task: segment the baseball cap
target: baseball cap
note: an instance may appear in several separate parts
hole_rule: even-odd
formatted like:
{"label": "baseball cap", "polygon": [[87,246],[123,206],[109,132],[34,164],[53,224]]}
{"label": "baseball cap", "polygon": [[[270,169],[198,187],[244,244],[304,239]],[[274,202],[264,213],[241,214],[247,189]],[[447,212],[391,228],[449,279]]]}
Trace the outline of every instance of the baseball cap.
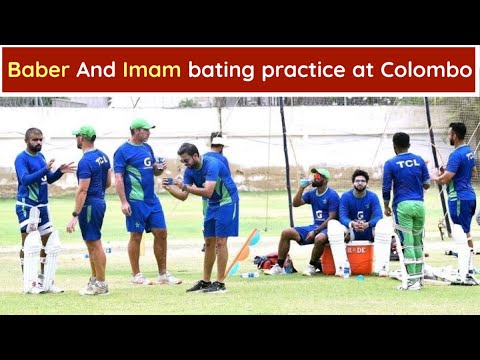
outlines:
{"label": "baseball cap", "polygon": [[155,125],[152,125],[148,123],[145,119],[138,118],[138,119],[133,120],[130,126],[130,129],[148,129],[155,128]]}
{"label": "baseball cap", "polygon": [[78,136],[79,134],[88,140],[92,140],[93,137],[96,136],[96,132],[95,132],[94,128],[88,125],[85,125],[78,129],[79,130],[72,131],[72,135]]}
{"label": "baseball cap", "polygon": [[214,137],[211,142],[212,145],[220,145],[227,146],[224,138],[220,137]]}
{"label": "baseball cap", "polygon": [[331,177],[330,172],[328,170],[321,168],[322,169],[317,169],[313,168],[312,170],[311,168],[311,173],[317,173],[321,175],[327,179],[328,181]]}

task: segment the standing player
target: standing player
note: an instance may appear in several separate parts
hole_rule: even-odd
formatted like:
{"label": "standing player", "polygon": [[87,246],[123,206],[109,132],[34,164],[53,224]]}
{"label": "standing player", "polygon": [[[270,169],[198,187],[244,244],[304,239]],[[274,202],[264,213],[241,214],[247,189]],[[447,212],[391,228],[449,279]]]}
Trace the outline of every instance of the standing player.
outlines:
{"label": "standing player", "polygon": [[153,249],[158,269],[158,283],[174,285],[183,282],[167,271],[167,229],[163,211],[160,201],[155,192],[154,185],[154,176],[161,175],[166,168],[166,162],[159,164],[150,145],[146,144],[150,135],[150,129],[156,128],[143,119],[135,119],[130,126],[131,138],[119,147],[114,154],[114,168],[116,189],[120,199],[122,212],[126,217],[126,227],[130,235],[128,250],[132,273],[131,284],[138,284],[149,285],[154,284],[141,273],[139,263],[140,247],[143,232],[152,232],[154,239]]}
{"label": "standing player", "polygon": [[91,275],[86,288],[80,290],[80,295],[104,295],[109,293],[108,286],[105,280],[106,259],[106,255],[102,245],[101,236],[101,231],[106,210],[105,193],[106,189],[111,186],[111,178],[112,172],[110,160],[106,154],[95,148],[94,143],[96,139],[96,133],[93,127],[86,125],[71,133],[76,136],[77,148],[82,150],[83,155],[78,164],[77,178],[79,184],[76,194],[74,211],[72,213],[72,217],[66,228],[67,232],[72,233],[75,229],[75,225],[79,222],[82,237],[86,244],[89,255],[91,271]]}
{"label": "standing player", "polygon": [[[177,152],[186,168],[183,181],[179,179],[174,179],[175,188],[171,188],[164,182],[162,186],[175,197],[181,200],[187,200],[189,193],[208,198],[208,205],[204,219],[204,233],[206,246],[204,258],[203,278],[195,283],[187,292],[193,292],[202,291],[206,293],[222,293],[227,291],[224,281],[227,275],[225,274],[228,258],[228,251],[227,240],[229,236],[238,236],[239,224],[239,199],[237,187],[230,175],[229,171],[223,163],[210,156],[200,156],[196,146],[189,143],[183,143]],[[215,259],[217,263],[217,280],[212,283],[210,280]],[[198,183],[203,184],[203,187],[192,186]]]}
{"label": "standing player", "polygon": [[[217,136],[211,139],[210,151],[205,153],[203,156],[210,156],[214,157],[223,163],[226,167],[228,171],[229,175],[231,175],[229,163],[227,158],[223,154],[223,150],[226,145],[224,140],[221,136]],[[204,216],[206,213],[206,209],[208,205],[208,198],[202,196],[203,214]],[[205,243],[204,241],[202,252],[205,252]],[[202,187],[202,184],[194,184],[198,187]]]}
{"label": "standing player", "polygon": [[[384,203],[384,215],[388,217],[393,215],[396,229],[403,249],[403,267],[402,284],[398,289],[405,290],[420,290],[423,286],[422,282],[424,270],[423,237],[425,218],[424,191],[430,187],[430,179],[425,162],[421,157],[409,152],[410,144],[410,136],[402,132],[396,132],[393,137],[393,145],[396,156],[386,161],[384,165],[382,191]],[[390,205],[392,186],[393,188],[393,212]]]}
{"label": "standing player", "polygon": [[445,168],[433,171],[431,175],[431,180],[436,181],[443,185],[447,185],[449,212],[453,223],[452,236],[458,247],[458,256],[460,276],[460,282],[469,285],[473,284],[477,285],[474,275],[473,253],[474,254],[473,242],[470,231],[472,219],[475,214],[476,208],[476,194],[471,182],[472,174],[475,168],[475,158],[473,150],[465,142],[466,128],[465,124],[458,122],[453,122],[449,124],[448,137],[450,145],[454,146],[454,151],[450,154]]}
{"label": "standing player", "polygon": [[[35,294],[46,292],[59,293],[64,291],[54,285],[54,278],[56,267],[56,258],[61,248],[58,231],[53,229],[48,209],[48,186],[61,178],[64,173],[75,172],[76,168],[73,163],[63,164],[54,172],[51,170],[56,159],[52,159],[47,162],[41,152],[43,140],[43,132],[37,128],[29,128],[25,134],[26,150],[20,153],[15,160],[15,169],[18,182],[16,212],[20,226],[22,245],[20,256],[24,278],[24,292]],[[37,268],[39,259],[41,264],[41,270],[37,277]],[[29,235],[28,244],[24,243]],[[24,258],[27,252],[26,263]],[[48,279],[43,278],[45,273]]]}

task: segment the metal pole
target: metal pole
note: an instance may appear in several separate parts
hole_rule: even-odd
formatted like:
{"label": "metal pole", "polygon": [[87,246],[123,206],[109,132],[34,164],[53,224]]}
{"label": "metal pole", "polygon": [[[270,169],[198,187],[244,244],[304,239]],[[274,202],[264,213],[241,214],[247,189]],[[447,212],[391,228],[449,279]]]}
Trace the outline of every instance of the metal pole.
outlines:
{"label": "metal pole", "polygon": [[[439,168],[437,153],[431,121],[429,106],[428,97],[424,97],[426,113],[427,121],[429,132],[434,163],[435,168]],[[441,184],[437,181],[437,186],[439,191],[441,203],[445,221],[445,225],[448,233],[448,236],[451,237],[451,226],[450,221],[447,210],[443,189]],[[440,228],[441,235],[443,241],[443,234]]]}
{"label": "metal pole", "polygon": [[286,168],[286,182],[288,198],[290,225],[291,227],[295,227],[294,226],[292,207],[292,201],[290,181],[290,174],[288,154],[287,141],[286,133],[286,129],[284,113],[284,102],[283,97],[279,97],[280,111],[282,124],[283,140],[285,158]]}

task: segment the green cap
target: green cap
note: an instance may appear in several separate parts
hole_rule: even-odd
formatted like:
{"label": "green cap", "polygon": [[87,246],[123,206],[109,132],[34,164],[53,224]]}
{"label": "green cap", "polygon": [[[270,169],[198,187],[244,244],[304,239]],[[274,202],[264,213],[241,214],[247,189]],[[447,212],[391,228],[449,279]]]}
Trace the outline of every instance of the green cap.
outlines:
{"label": "green cap", "polygon": [[148,129],[155,128],[155,125],[152,125],[148,123],[145,119],[139,119],[141,118],[133,120],[130,126],[130,129]]}
{"label": "green cap", "polygon": [[94,128],[88,125],[84,125],[79,129],[72,132],[72,135],[78,136],[79,134],[88,140],[92,140],[92,138],[96,136],[96,132],[95,132]]}
{"label": "green cap", "polygon": [[323,169],[317,169],[313,168],[315,169],[311,169],[311,173],[317,173],[321,175],[327,179],[328,181],[331,177],[330,172],[328,170],[321,168]]}

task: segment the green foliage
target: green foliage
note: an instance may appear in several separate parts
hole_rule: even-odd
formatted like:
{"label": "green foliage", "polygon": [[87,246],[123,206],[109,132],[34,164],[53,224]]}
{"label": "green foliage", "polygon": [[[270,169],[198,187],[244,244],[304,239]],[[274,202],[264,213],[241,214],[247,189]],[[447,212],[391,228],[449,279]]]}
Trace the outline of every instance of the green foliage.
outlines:
{"label": "green foliage", "polygon": [[182,99],[179,103],[179,107],[182,108],[192,108],[197,106],[197,102],[194,99],[190,98],[184,98],[186,99]]}

